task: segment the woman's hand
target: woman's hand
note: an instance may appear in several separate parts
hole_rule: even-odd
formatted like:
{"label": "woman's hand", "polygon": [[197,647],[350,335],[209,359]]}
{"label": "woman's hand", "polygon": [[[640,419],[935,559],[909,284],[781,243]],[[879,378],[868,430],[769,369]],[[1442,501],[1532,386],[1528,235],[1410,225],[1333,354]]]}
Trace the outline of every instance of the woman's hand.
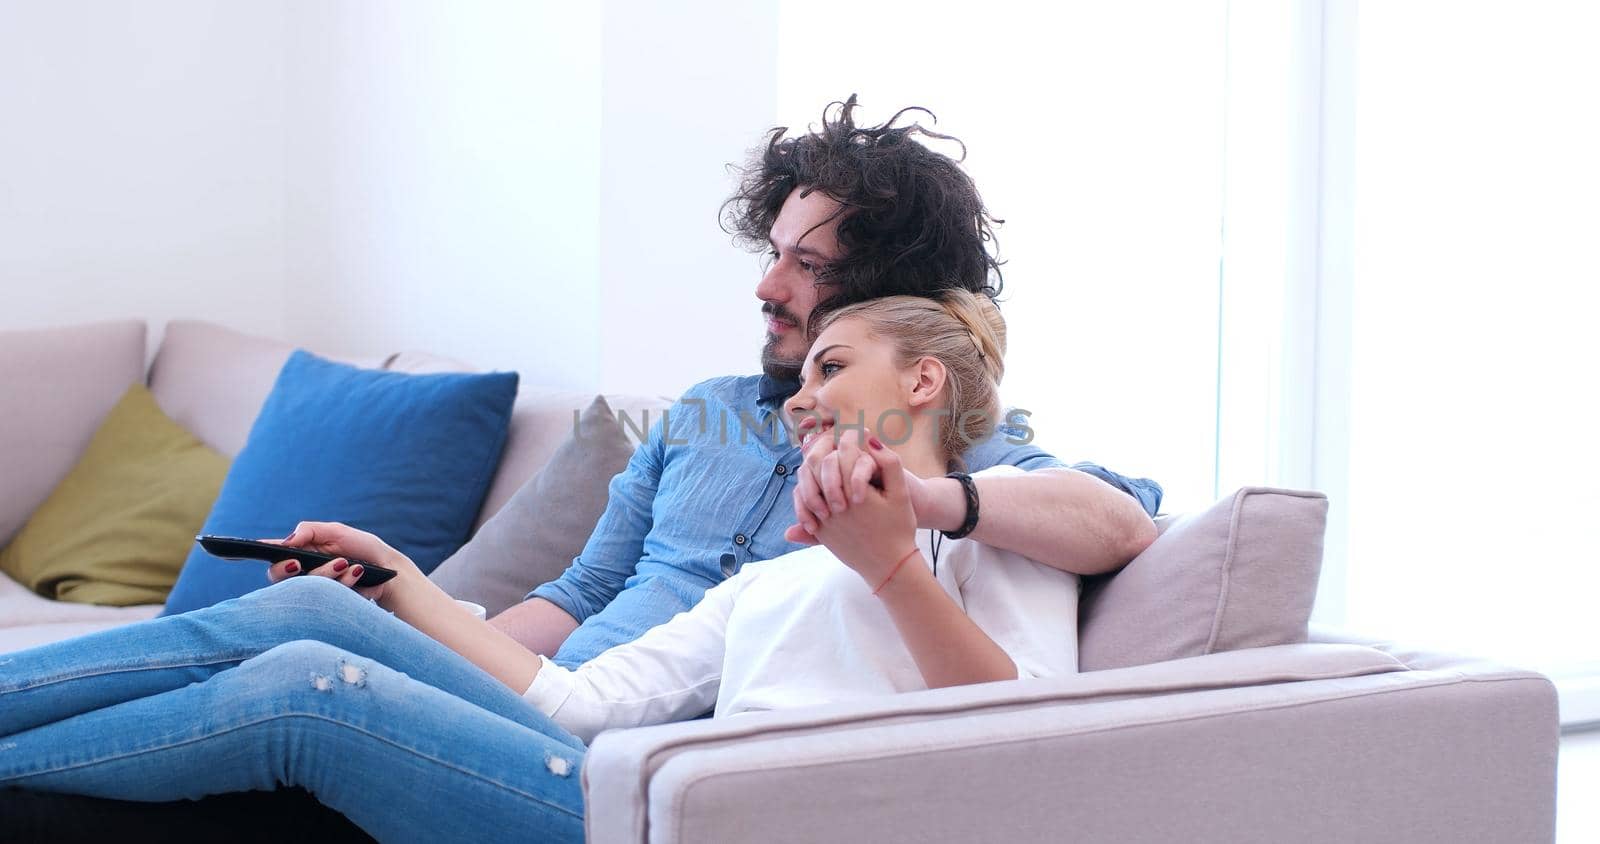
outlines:
{"label": "woman's hand", "polygon": [[[474,663],[519,695],[529,687],[541,664],[540,658],[501,631],[474,617],[422,574],[413,561],[371,533],[334,522],[301,522],[288,538],[263,541],[307,549],[339,557],[309,573],[338,580],[361,595],[375,600],[402,620]],[[353,586],[360,576],[360,566],[348,562],[350,557],[397,570],[399,575],[379,586],[360,588]],[[268,573],[274,583],[296,575],[289,569],[292,559],[273,564]]]}
{"label": "woman's hand", "polygon": [[[420,571],[410,559],[375,535],[338,522],[301,522],[287,538],[261,541],[336,555],[339,558],[312,571],[308,575],[334,579],[354,589],[364,597],[379,601],[401,589],[414,579],[423,577]],[[383,584],[367,587],[355,587],[362,574],[362,565],[349,563],[350,557],[397,570],[401,574]],[[273,564],[268,571],[269,580],[275,583],[303,573],[297,560],[287,559]]]}
{"label": "woman's hand", "polygon": [[[822,522],[834,514],[845,512],[854,504],[862,503],[868,488],[882,489],[881,468],[866,451],[873,435],[864,429],[851,428],[835,439],[826,433],[816,435],[803,445],[805,458],[796,473],[797,485],[793,498],[797,524],[786,529],[785,538],[792,542],[811,545],[820,543],[815,532]],[[901,467],[900,472],[918,527],[925,526],[938,504],[933,488],[927,481]]]}
{"label": "woman's hand", "polygon": [[[843,498],[849,503],[843,508],[829,507],[829,512],[804,530],[823,544],[874,588],[884,581],[898,562],[916,548],[914,539],[917,522],[906,480],[908,474],[901,464],[898,455],[874,437],[867,436],[864,449],[859,449],[860,437],[855,437],[857,449],[850,470],[836,469],[844,480]],[[849,431],[841,438],[841,442],[857,433]]]}

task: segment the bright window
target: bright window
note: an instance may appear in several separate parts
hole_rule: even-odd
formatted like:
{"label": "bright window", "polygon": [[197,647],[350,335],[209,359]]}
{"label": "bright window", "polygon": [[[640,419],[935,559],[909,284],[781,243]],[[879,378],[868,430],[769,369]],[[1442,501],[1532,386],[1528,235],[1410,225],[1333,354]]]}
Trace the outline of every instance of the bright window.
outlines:
{"label": "bright window", "polygon": [[1156,4],[996,4],[979,9],[966,2],[869,3],[808,0],[781,4],[779,76],[780,123],[798,127],[819,121],[821,104],[858,92],[866,119],[876,123],[905,105],[925,105],[938,115],[937,130],[958,136],[970,150],[966,163],[993,213],[1007,221],[998,231],[1007,285],[1001,300],[1010,336],[1004,399],[1028,411],[1038,442],[1066,460],[1090,459],[1122,473],[1154,477],[1166,487],[1168,512],[1203,506],[1215,497],[1218,276],[1223,150],[1225,3]]}
{"label": "bright window", "polygon": [[1600,50],[1600,9],[1585,3],[1369,3],[1360,7],[1357,95],[1355,236],[1350,415],[1348,609],[1350,626],[1505,659],[1558,673],[1600,666],[1600,631],[1592,608],[1600,594],[1600,548],[1589,531],[1600,508],[1600,428],[1594,338],[1600,314]]}
{"label": "bright window", "polygon": [[1168,489],[1167,511],[1189,511],[1244,483],[1327,488],[1334,497],[1318,620],[1366,633],[1494,657],[1564,675],[1600,674],[1600,628],[1588,611],[1600,593],[1600,551],[1584,532],[1600,508],[1600,415],[1592,338],[1600,311],[1600,118],[1594,86],[1600,75],[1600,10],[1589,4],[1322,3],[1004,4],[974,14],[969,3],[850,3],[823,0],[780,7],[779,120],[799,127],[817,120],[819,104],[857,91],[874,122],[901,105],[926,104],[970,149],[967,165],[997,216],[1008,281],[1002,307],[1012,330],[1005,398],[1031,411],[1040,443],[1061,455],[1159,479]]}

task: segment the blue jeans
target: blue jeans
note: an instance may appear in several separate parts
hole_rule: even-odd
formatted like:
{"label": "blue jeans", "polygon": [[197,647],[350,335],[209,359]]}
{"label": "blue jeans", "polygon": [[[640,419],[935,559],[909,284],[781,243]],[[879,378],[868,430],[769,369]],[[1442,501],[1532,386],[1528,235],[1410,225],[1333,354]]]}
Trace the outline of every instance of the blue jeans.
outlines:
{"label": "blue jeans", "polygon": [[585,746],[497,680],[440,644],[333,580],[303,576],[209,608],[125,626],[0,657],[0,785],[139,801],[169,801],[225,792],[300,786],[380,840],[583,840],[580,771]]}

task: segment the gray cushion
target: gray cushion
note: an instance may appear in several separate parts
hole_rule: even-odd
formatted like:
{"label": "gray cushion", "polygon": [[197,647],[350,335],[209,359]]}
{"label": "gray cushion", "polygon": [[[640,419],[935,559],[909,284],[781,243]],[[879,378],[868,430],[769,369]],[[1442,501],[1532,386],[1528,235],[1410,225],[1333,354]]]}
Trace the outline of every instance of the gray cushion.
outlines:
{"label": "gray cushion", "polygon": [[519,602],[533,588],[559,576],[582,551],[607,503],[609,480],[625,468],[634,449],[605,399],[597,396],[580,417],[575,431],[556,450],[544,467],[521,487],[504,506],[479,529],[472,539],[431,573],[431,579],[452,596],[484,605],[490,617]]}
{"label": "gray cushion", "polygon": [[1156,542],[1127,566],[1110,578],[1087,579],[1080,607],[1079,662],[1082,672],[1116,668],[1233,650],[1304,642],[1320,571],[1327,506],[1326,496],[1319,493],[1248,486],[1201,512],[1168,520]]}

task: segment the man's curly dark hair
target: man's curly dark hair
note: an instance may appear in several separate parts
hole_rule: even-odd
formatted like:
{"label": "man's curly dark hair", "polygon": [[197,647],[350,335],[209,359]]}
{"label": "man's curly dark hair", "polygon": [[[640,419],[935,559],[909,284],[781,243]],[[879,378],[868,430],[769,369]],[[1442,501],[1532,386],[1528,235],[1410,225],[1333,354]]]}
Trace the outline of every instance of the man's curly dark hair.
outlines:
{"label": "man's curly dark hair", "polygon": [[[788,127],[775,127],[740,172],[738,189],[722,206],[722,225],[740,245],[752,251],[769,250],[769,234],[787,198],[795,188],[819,191],[840,202],[838,238],[844,256],[820,271],[817,284],[830,286],[816,305],[815,316],[855,302],[887,295],[926,295],[955,287],[996,298],[1004,285],[993,227],[1004,222],[989,214],[971,178],[958,166],[967,151],[959,140],[913,123],[895,126],[904,114],[920,111],[937,120],[927,108],[907,107],[880,125],[860,128],[853,119],[858,100],[854,94],[845,101],[828,104],[820,129],[788,138]],[[917,136],[954,142],[961,147],[961,159],[951,159],[916,140]]]}

